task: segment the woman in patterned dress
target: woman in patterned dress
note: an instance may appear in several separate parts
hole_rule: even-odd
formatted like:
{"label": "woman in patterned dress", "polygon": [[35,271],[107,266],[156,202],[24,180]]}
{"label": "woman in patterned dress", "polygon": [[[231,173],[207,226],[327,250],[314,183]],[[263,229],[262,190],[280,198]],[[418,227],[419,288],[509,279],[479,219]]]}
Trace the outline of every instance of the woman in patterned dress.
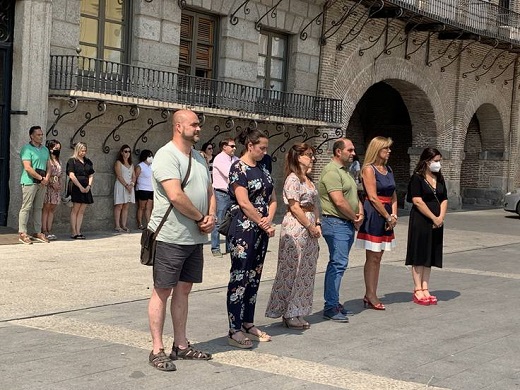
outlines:
{"label": "woman in patterned dress", "polygon": [[356,247],[366,249],[366,259],[364,267],[365,293],[363,300],[364,306],[377,310],[385,310],[385,306],[380,301],[377,295],[377,288],[381,261],[384,251],[395,247],[395,238],[393,230],[397,223],[397,200],[395,180],[391,168],[387,165],[391,150],[392,139],[378,136],[371,140],[367,149],[362,169],[362,180],[366,195],[364,203],[365,217],[357,236]]}
{"label": "woman in patterned dress", "polygon": [[285,174],[286,178],[283,189],[283,200],[288,208],[283,220],[279,247],[277,272],[266,311],[266,317],[277,318],[282,317],[283,324],[288,328],[295,329],[309,329],[310,325],[303,316],[311,314],[312,308],[314,283],[319,250],[318,239],[321,235],[321,224],[319,220],[318,193],[316,188],[309,176],[311,172],[315,158],[315,149],[305,143],[299,143],[292,146],[286,155],[285,168]]}
{"label": "woman in patterned dress", "polygon": [[272,223],[276,210],[277,203],[272,179],[264,165],[258,163],[267,152],[268,138],[264,133],[257,129],[246,129],[237,137],[238,141],[245,146],[245,151],[239,160],[232,164],[229,174],[229,192],[232,202],[230,210],[233,216],[227,238],[230,249],[231,262],[230,277],[227,294],[227,305],[229,325],[228,341],[229,345],[240,348],[252,348],[252,340],[259,341],[271,341],[271,336],[257,328],[254,324],[254,315],[258,290],[269,238],[274,236],[275,230]]}
{"label": "woman in patterned dress", "polygon": [[61,145],[59,141],[55,140],[48,140],[46,145],[50,152],[51,171],[49,181],[44,198],[44,201],[42,213],[42,231],[48,240],[56,240],[57,238],[52,232],[51,234],[55,210],[58,204],[60,203],[62,186],[61,182],[62,168],[59,158],[61,149]]}

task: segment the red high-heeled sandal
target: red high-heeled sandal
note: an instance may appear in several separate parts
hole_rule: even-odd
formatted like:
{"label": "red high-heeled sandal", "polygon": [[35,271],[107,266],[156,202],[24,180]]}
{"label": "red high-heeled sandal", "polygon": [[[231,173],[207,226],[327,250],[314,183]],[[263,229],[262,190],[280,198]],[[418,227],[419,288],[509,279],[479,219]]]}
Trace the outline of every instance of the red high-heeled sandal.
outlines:
{"label": "red high-heeled sandal", "polygon": [[381,303],[381,302],[375,305],[365,296],[363,299],[363,302],[364,308],[367,308],[367,305],[369,309],[380,310],[386,310],[385,306]]}
{"label": "red high-heeled sandal", "polygon": [[429,299],[430,303],[430,304],[435,305],[437,304],[438,300],[436,296],[430,294],[428,289],[424,289],[421,291],[427,291],[429,295],[429,296],[425,298]]}
{"label": "red high-heeled sandal", "polygon": [[416,296],[416,292],[419,291],[423,291],[420,289],[416,289],[418,290],[414,290],[413,295],[413,302],[417,304],[427,306],[431,304],[430,301],[430,299],[425,297],[421,298],[419,298]]}

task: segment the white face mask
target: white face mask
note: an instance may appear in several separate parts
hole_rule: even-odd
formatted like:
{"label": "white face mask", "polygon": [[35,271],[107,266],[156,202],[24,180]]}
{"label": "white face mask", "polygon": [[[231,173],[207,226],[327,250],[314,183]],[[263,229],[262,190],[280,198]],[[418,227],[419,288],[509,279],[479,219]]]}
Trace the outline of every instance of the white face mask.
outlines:
{"label": "white face mask", "polygon": [[146,159],[146,160],[148,164],[151,164],[153,161],[153,157],[151,156]]}
{"label": "white face mask", "polygon": [[441,163],[437,161],[433,161],[429,164],[429,168],[431,172],[436,173],[440,171],[441,169]]}

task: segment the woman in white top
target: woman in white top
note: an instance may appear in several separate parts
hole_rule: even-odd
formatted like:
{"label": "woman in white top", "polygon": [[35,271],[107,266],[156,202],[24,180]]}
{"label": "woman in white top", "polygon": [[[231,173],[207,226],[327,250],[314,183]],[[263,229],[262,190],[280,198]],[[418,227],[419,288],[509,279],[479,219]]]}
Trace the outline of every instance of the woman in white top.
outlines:
{"label": "woman in white top", "polygon": [[[151,165],[153,161],[153,153],[149,150],[145,149],[140,153],[139,162],[135,169],[136,187],[136,196],[138,203],[137,213],[136,217],[139,229],[144,230],[147,223],[150,219],[153,206],[153,194],[152,175]],[[146,223],[143,223],[143,213],[146,219]]]}
{"label": "woman in white top", "polygon": [[117,233],[126,232],[130,232],[130,230],[127,226],[129,203],[135,203],[134,187],[135,183],[135,176],[134,169],[131,158],[131,147],[125,144],[121,147],[116,161],[114,167],[116,177],[116,181],[114,187],[114,211],[115,229]]}

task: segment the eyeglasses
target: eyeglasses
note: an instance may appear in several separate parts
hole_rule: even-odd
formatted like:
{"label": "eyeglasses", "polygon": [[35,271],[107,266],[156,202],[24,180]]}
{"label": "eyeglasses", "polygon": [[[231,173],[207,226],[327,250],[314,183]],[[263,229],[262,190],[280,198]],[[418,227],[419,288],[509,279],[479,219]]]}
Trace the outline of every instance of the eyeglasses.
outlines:
{"label": "eyeglasses", "polygon": [[228,144],[227,146],[231,147],[232,148],[236,148],[236,145],[234,144],[232,145]]}
{"label": "eyeglasses", "polygon": [[313,153],[303,153],[303,155],[308,157],[312,159],[315,158],[315,154]]}
{"label": "eyeglasses", "polygon": [[127,153],[131,153],[131,150],[125,150],[122,152]]}

